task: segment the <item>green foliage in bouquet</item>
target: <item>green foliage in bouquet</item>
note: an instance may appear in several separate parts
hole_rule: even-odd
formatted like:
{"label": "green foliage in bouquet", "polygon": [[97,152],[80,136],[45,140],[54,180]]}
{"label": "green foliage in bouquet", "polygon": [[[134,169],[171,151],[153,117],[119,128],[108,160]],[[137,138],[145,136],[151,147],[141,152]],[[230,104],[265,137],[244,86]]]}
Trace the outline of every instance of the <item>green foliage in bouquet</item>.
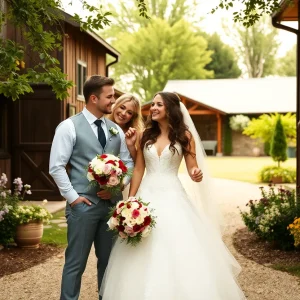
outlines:
{"label": "green foliage in bouquet", "polygon": [[273,177],[281,177],[283,183],[295,183],[296,181],[296,169],[291,167],[287,168],[280,167],[274,166],[266,166],[259,172],[259,176],[260,182],[269,183],[271,182]]}
{"label": "green foliage in bouquet", "polygon": [[280,167],[280,162],[283,162],[287,160],[287,144],[286,137],[283,126],[282,124],[280,115],[278,115],[275,127],[274,133],[272,137],[271,144],[270,153],[273,159],[273,160],[278,162],[278,167]]}
{"label": "green foliage in bouquet", "polygon": [[246,211],[240,211],[243,220],[249,231],[254,232],[262,239],[271,243],[278,248],[285,250],[289,250],[294,248],[294,239],[288,229],[289,224],[291,224],[298,215],[296,200],[297,195],[295,190],[290,191],[280,188],[276,191],[274,186],[270,185],[269,191],[266,191],[264,187],[260,187],[262,196],[260,200],[251,200],[245,205],[250,209]]}

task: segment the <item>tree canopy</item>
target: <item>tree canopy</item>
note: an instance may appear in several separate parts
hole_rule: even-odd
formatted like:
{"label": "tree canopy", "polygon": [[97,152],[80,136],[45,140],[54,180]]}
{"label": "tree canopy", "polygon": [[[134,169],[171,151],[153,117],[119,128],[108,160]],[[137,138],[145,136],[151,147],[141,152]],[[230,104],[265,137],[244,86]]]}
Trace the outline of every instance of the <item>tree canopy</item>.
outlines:
{"label": "tree canopy", "polygon": [[[64,17],[60,12],[62,5],[61,0],[45,0],[41,1],[37,0],[8,0],[0,2],[0,32],[4,25],[8,22],[12,24],[19,30],[25,41],[22,46],[14,41],[0,37],[0,93],[14,100],[18,99],[21,95],[33,91],[30,83],[46,83],[50,85],[58,98],[63,100],[68,94],[68,89],[73,86],[72,82],[67,80],[66,76],[61,70],[59,66],[59,62],[52,54],[54,49],[61,50],[61,46],[63,35],[60,24]],[[73,17],[80,25],[82,30],[98,30],[110,24],[109,16],[111,12],[102,12],[101,8],[89,5],[85,0],[81,0],[83,7],[89,11],[91,15],[84,19],[77,14]],[[24,55],[27,50],[35,54],[40,59],[33,68],[25,68],[24,61]],[[146,6],[144,0],[135,0],[140,15],[145,18],[148,18]]]}
{"label": "tree canopy", "polygon": [[114,77],[120,82],[125,84],[127,79],[132,83],[132,92],[139,94],[143,100],[149,100],[155,92],[162,90],[169,79],[196,79],[209,78],[213,77],[213,72],[205,69],[205,67],[210,61],[211,51],[206,51],[207,43],[204,38],[196,35],[191,29],[191,25],[183,20],[179,21],[172,26],[167,21],[157,18],[153,18],[147,27],[141,27],[136,33],[122,33],[115,42],[114,45],[122,54],[120,61],[115,67]]}
{"label": "tree canopy", "polygon": [[242,73],[238,65],[237,61],[237,57],[233,48],[223,43],[220,37],[217,33],[210,35],[203,33],[199,35],[203,35],[207,41],[208,45],[208,50],[214,51],[211,56],[212,60],[205,68],[208,70],[214,71],[214,79],[234,78],[238,78]]}
{"label": "tree canopy", "polygon": [[[219,4],[214,8],[212,9],[212,13],[219,9],[224,9],[228,10],[230,9],[234,9],[233,16],[233,20],[236,22],[241,22],[245,27],[249,27],[253,25],[258,21],[265,15],[271,15],[275,12],[279,10],[282,0],[227,0],[219,0]],[[291,2],[291,0],[288,1]]]}

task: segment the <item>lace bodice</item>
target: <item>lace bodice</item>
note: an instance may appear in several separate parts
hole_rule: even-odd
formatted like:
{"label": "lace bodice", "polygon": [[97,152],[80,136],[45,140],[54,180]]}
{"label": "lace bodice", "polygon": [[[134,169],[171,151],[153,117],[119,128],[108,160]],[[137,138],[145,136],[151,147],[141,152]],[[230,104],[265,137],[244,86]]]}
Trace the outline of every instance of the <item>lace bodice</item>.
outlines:
{"label": "lace bodice", "polygon": [[160,157],[154,144],[148,147],[145,147],[143,151],[144,155],[146,168],[147,172],[147,175],[153,175],[157,176],[161,175],[166,176],[177,176],[179,167],[183,156],[182,153],[182,149],[179,144],[175,144],[175,148],[179,151],[174,153],[169,149],[169,143],[162,151]]}

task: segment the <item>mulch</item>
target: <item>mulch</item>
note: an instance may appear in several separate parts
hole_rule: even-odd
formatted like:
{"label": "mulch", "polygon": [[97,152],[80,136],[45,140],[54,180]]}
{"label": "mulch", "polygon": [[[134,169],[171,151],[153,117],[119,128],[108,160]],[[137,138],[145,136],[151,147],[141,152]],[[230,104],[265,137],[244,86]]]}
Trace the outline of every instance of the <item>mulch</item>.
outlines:
{"label": "mulch", "polygon": [[249,232],[247,228],[243,228],[238,230],[237,230],[233,236],[233,244],[237,251],[247,258],[254,261],[258,263],[269,267],[273,265],[280,264],[286,266],[300,265],[300,251],[298,250],[285,251],[274,248],[275,246],[258,238],[255,233]]}
{"label": "mulch", "polygon": [[13,245],[7,248],[0,250],[0,260],[1,264],[0,271],[0,278],[7,275],[22,271],[39,264],[43,262],[49,258],[55,255],[61,255],[62,248],[56,247],[51,245],[41,244],[40,243],[40,247],[36,249],[22,249],[17,247]]}

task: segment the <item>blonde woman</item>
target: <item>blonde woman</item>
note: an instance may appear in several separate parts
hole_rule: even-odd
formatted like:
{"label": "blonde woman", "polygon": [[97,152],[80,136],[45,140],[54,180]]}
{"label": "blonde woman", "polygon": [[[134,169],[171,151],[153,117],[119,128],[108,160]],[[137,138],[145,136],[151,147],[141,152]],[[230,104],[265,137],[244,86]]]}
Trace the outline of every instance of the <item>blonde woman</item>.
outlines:
{"label": "blonde woman", "polygon": [[[144,126],[141,110],[141,104],[138,98],[137,98],[131,94],[127,93],[119,97],[116,101],[112,109],[112,113],[107,117],[112,121],[118,125],[122,129],[126,136],[131,137],[126,139],[127,147],[134,162],[135,162],[137,154],[138,137],[143,130]],[[128,198],[129,188],[130,185],[127,185],[123,192],[123,198],[126,199]]]}
{"label": "blonde woman", "polygon": [[[125,134],[127,133],[131,137],[130,139],[126,139],[126,143],[129,151],[133,160],[135,161],[137,152],[137,137],[142,131],[144,127],[141,111],[141,104],[139,100],[131,94],[127,93],[119,97],[116,101],[113,107],[112,112],[108,117],[109,119],[118,124]],[[132,138],[132,134],[133,135],[136,138]]]}

